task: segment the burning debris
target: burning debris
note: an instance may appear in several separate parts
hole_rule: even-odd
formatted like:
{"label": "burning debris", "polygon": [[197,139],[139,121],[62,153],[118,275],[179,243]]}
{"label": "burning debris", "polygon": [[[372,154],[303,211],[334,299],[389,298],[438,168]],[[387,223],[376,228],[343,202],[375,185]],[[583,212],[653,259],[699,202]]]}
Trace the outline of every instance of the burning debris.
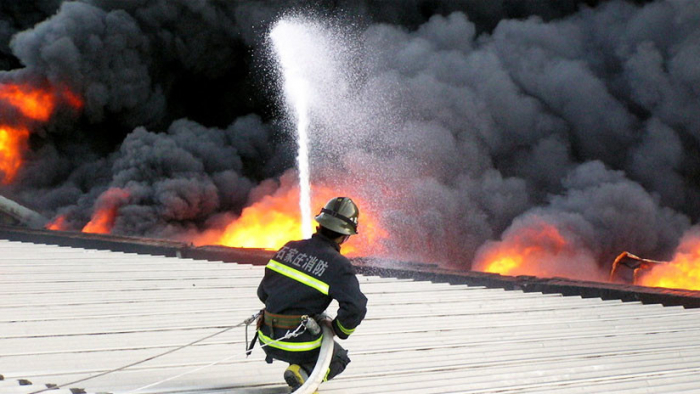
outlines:
{"label": "burning debris", "polygon": [[[317,55],[305,70],[309,86],[309,158],[312,195],[323,201],[327,189],[354,197],[362,207],[361,237],[374,233],[352,252],[516,275],[564,276],[575,279],[609,280],[610,264],[623,249],[670,264],[658,264],[639,277],[671,267],[680,241],[700,221],[700,99],[697,61],[700,44],[700,8],[695,2],[614,0],[586,5],[553,1],[512,8],[496,2],[411,2],[400,6],[383,2],[352,2],[322,6],[312,17],[286,17],[303,31],[312,19],[316,39],[307,44],[317,54],[334,53],[333,62],[324,63]],[[44,3],[41,12],[27,5],[0,14],[0,67],[0,169],[3,193],[54,219],[48,228],[176,239],[184,241],[277,248],[275,242],[262,236],[246,239],[256,227],[264,235],[288,231],[282,238],[291,239],[299,222],[293,171],[296,148],[281,110],[276,71],[269,69],[267,28],[296,6],[294,2],[203,2],[194,7],[188,0],[123,2],[87,0]],[[359,13],[347,25],[338,9]],[[3,23],[8,15],[17,15],[17,23]],[[680,272],[692,279],[693,268]],[[273,222],[281,227],[258,227]]]}
{"label": "burning debris", "polygon": [[610,282],[617,283],[627,283],[638,284],[639,278],[643,272],[651,270],[655,265],[668,264],[668,262],[644,259],[625,251],[623,252],[614,260],[610,274]]}
{"label": "burning debris", "polygon": [[671,261],[660,261],[640,258],[628,252],[621,253],[613,263],[610,275],[610,281],[614,282],[631,283],[644,286],[696,290],[700,290],[700,229],[696,226],[685,234]]}

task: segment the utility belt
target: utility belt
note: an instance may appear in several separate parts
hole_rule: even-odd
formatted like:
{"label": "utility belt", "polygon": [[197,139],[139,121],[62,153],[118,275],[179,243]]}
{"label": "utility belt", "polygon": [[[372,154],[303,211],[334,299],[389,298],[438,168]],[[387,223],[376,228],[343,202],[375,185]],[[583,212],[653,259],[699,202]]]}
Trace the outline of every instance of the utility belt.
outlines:
{"label": "utility belt", "polygon": [[[268,312],[263,309],[257,318],[256,325],[256,332],[254,337],[246,349],[246,356],[250,355],[260,334],[260,330],[263,325],[269,326],[273,329],[278,328],[288,330],[286,335],[280,339],[284,339],[291,334],[293,338],[307,330],[314,335],[319,335],[322,330],[318,323],[312,318],[307,315],[289,315],[275,314]],[[272,359],[269,355],[266,359],[267,363],[272,363]],[[304,331],[297,333],[302,326]],[[246,325],[246,343],[247,341],[247,329]]]}
{"label": "utility belt", "polygon": [[264,324],[273,328],[290,329],[294,329],[298,327],[302,322],[302,317],[306,315],[289,315],[275,314],[265,311],[263,313],[263,324]]}

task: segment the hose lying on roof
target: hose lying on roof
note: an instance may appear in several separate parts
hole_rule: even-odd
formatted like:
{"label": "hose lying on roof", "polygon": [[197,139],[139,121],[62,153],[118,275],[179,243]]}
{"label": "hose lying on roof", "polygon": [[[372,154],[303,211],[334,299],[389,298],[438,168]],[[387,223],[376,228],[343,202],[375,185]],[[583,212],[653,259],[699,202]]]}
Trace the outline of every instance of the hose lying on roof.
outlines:
{"label": "hose lying on roof", "polygon": [[[166,351],[149,357],[117,368],[105,371],[69,382],[58,385],[54,385],[43,389],[31,392],[28,394],[37,394],[51,390],[56,390],[63,387],[79,383],[113,373],[125,370],[126,369],[161,357],[191,346],[224,333],[235,328],[251,324],[258,317],[259,313],[255,314],[236,325],[226,327],[222,330],[191,342],[171,349]],[[141,390],[145,388],[154,386],[166,381],[173,379],[172,377],[131,391],[129,393]],[[229,357],[224,360],[218,361],[207,366],[215,365],[232,357]],[[193,372],[195,370],[178,375],[177,377],[182,376],[187,373]]]}
{"label": "hose lying on roof", "polygon": [[[330,365],[333,353],[334,343],[332,330],[327,325],[318,325],[314,319],[306,316],[306,318],[295,330],[276,340],[286,339],[297,336],[306,329],[310,329],[316,332],[322,329],[323,337],[318,359],[313,371],[303,385],[294,392],[297,394],[309,394],[314,393],[323,380]],[[124,366],[59,385],[54,385],[28,394],[38,394],[46,391],[59,389],[65,386],[71,385],[89,380],[126,369],[166,355],[201,342],[205,340],[221,334],[235,328],[250,324],[256,320],[259,315],[258,312],[242,322],[234,326],[226,327],[222,330],[186,344]],[[237,355],[233,355],[201,367],[196,368],[142,387],[128,391],[127,394],[134,393],[212,366],[236,357]]]}

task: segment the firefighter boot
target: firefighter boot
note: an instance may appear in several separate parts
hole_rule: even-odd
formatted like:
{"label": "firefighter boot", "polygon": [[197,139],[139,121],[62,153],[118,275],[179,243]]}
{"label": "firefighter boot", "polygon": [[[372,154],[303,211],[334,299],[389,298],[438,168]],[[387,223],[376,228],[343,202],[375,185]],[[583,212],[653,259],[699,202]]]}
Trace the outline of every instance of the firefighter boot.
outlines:
{"label": "firefighter boot", "polygon": [[300,388],[308,378],[307,372],[299,365],[295,364],[291,364],[285,371],[283,375],[286,383],[290,386],[291,392],[293,392]]}

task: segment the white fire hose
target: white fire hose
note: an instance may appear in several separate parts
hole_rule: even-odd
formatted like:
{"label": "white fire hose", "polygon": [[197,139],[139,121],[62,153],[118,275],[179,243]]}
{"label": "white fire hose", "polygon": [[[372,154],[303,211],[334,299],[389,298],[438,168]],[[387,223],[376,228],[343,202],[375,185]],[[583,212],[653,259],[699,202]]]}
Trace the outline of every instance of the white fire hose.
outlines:
{"label": "white fire hose", "polygon": [[[320,328],[323,333],[323,337],[318,359],[313,371],[303,385],[293,392],[296,394],[313,394],[323,381],[332,359],[334,346],[333,333],[331,329],[326,324],[320,324]],[[313,319],[309,318],[310,322],[316,323]],[[306,328],[309,328],[308,323]]]}
{"label": "white fire hose", "polygon": [[[286,335],[281,338],[274,340],[274,342],[300,335],[305,329],[315,334],[323,331],[323,337],[317,361],[314,369],[303,385],[293,392],[296,394],[313,394],[323,381],[333,356],[334,343],[332,330],[324,324],[319,325],[313,318],[306,315],[302,317],[302,323],[293,331],[288,331]],[[236,355],[197,368],[127,392],[126,394],[131,394],[183,376],[187,374],[201,370],[228,360],[236,356]],[[224,331],[246,324],[246,326],[256,320],[259,314],[255,314],[251,318],[247,319],[242,323],[236,326],[229,327]],[[201,339],[185,346],[202,341]],[[220,332],[205,338],[220,334]],[[270,344],[265,344],[260,346],[262,347]]]}
{"label": "white fire hose", "polygon": [[[312,394],[323,381],[330,364],[333,354],[334,345],[333,332],[329,327],[324,324],[319,325],[313,318],[304,315],[302,322],[296,330],[290,331],[284,336],[276,340],[277,341],[291,337],[299,336],[304,328],[314,333],[323,332],[323,337],[318,359],[313,371],[303,385],[293,393],[298,394]],[[201,342],[205,340],[224,333],[234,328],[250,324],[256,320],[259,314],[254,314],[253,316],[234,326],[229,326],[222,330],[189,343],[169,350],[164,352],[130,364],[73,381],[59,385],[53,386],[29,393],[30,394],[38,394],[46,391],[53,390],[99,377],[115,372],[121,371],[133,366],[138,365],[174,352]],[[127,392],[129,394],[143,390],[177,378],[229,360],[238,355],[234,355],[209,364],[159,381]]]}

